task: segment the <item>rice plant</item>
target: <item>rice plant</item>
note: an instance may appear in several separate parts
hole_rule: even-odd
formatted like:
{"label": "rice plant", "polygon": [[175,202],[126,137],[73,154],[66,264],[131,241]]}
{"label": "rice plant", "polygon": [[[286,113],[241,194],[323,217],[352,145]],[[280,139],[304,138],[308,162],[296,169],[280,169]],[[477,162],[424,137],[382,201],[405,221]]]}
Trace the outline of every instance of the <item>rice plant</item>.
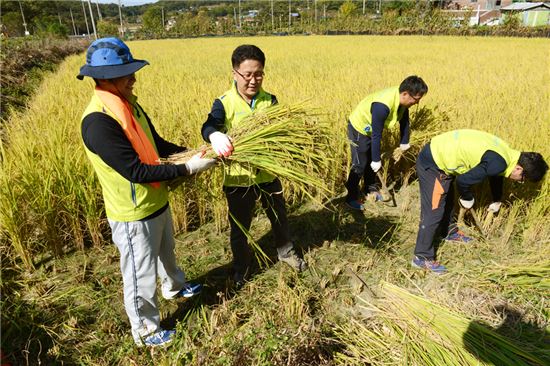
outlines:
{"label": "rice plant", "polygon": [[519,344],[478,321],[472,319],[394,285],[383,283],[381,290],[383,298],[374,304],[370,303],[364,304],[375,311],[376,317],[366,322],[354,321],[352,323],[338,326],[340,338],[349,345],[348,350],[337,357],[343,364],[402,365],[491,365],[514,366],[542,365],[546,362],[535,354],[532,346],[528,344]]}
{"label": "rice plant", "polygon": [[[316,191],[324,198],[330,197],[331,193],[324,176],[329,165],[335,163],[333,149],[328,138],[329,130],[327,125],[319,121],[315,113],[307,103],[301,102],[295,104],[285,105],[279,104],[264,110],[257,111],[245,119],[240,125],[228,132],[233,140],[234,151],[232,155],[223,159],[223,165],[240,164],[250,170],[259,169],[281,178],[289,183],[304,196],[314,200]],[[183,163],[199,151],[197,149],[175,154],[160,161],[173,164]],[[215,158],[215,153],[211,150],[204,155],[208,158]]]}

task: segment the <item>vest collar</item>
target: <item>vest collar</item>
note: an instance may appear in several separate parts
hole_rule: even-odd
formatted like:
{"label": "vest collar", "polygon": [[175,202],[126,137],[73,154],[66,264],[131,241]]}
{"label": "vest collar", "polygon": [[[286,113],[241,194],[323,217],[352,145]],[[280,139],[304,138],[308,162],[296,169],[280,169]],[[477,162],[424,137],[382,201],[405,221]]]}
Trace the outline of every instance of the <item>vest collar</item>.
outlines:
{"label": "vest collar", "polygon": [[231,90],[234,93],[245,103],[253,110],[255,109],[256,104],[257,100],[261,93],[263,93],[263,88],[260,87],[260,88],[256,94],[252,98],[250,103],[247,103],[246,101],[239,92],[237,88],[237,84],[235,80],[233,80]]}

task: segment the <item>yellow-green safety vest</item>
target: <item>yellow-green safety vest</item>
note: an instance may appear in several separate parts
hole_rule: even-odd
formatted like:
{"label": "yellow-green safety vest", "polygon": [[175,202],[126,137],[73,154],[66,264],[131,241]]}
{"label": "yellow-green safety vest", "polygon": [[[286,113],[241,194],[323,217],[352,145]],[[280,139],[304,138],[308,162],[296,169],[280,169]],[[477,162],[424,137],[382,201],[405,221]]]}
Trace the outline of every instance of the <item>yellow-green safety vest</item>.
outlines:
{"label": "yellow-green safety vest", "polygon": [[502,140],[498,137],[482,131],[467,129],[463,129],[446,132],[431,139],[430,147],[434,161],[438,167],[448,175],[459,175],[467,172],[479,164],[484,153],[489,150],[493,151],[500,155],[505,161],[507,166],[506,170],[500,175],[509,177],[517,164],[520,156],[520,151],[515,150],[510,148],[507,143]]}
{"label": "yellow-green safety vest", "polygon": [[[225,113],[225,128],[229,135],[231,135],[231,129],[240,125],[245,117],[249,116],[253,111],[266,108],[272,105],[272,95],[261,89],[252,101],[250,105],[244,100],[238,92],[234,82],[231,88],[219,97],[224,107]],[[225,166],[225,171],[224,186],[236,187],[246,187],[254,185],[273,181],[276,177],[267,172],[235,163]]]}
{"label": "yellow-green safety vest", "polygon": [[372,134],[372,122],[371,105],[376,102],[386,105],[389,109],[389,114],[384,123],[385,128],[390,129],[394,128],[403,115],[405,108],[399,108],[400,94],[398,86],[379,91],[369,95],[363,99],[353,111],[349,117],[349,120],[354,128],[361,134],[369,136]]}
{"label": "yellow-green safety vest", "polygon": [[[154,213],[163,207],[168,203],[168,191],[165,183],[160,181],[160,187],[155,188],[150,184],[145,184],[133,183],[122,176],[102,160],[100,156],[94,153],[84,146],[87,155],[97,175],[102,188],[103,195],[107,217],[112,220],[122,222],[136,221],[144,218]],[[100,112],[106,114],[120,123],[116,116],[109,110],[105,106],[98,97],[94,94],[90,102],[82,116],[82,120],[88,115],[95,112]],[[158,153],[150,128],[144,113],[136,113],[136,98],[129,102],[133,107],[133,114]]]}

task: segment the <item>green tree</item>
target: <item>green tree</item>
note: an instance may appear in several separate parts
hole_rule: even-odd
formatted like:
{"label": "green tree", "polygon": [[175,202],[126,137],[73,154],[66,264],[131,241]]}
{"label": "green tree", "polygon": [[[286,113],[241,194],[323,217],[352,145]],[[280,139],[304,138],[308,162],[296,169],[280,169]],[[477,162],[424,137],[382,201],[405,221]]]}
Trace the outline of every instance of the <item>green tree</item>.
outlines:
{"label": "green tree", "polygon": [[162,24],[162,8],[153,6],[147,9],[143,15],[142,18],[143,27],[143,31],[155,37],[160,37],[164,32],[164,24]]}
{"label": "green tree", "polygon": [[209,17],[205,11],[199,11],[199,12],[195,18],[196,33],[197,35],[201,35],[211,33],[213,33],[214,29],[213,24],[210,17]]}
{"label": "green tree", "polygon": [[99,20],[97,24],[97,28],[98,32],[101,37],[106,37],[111,36],[118,37],[119,35],[119,30],[118,25],[112,22],[105,20]]}
{"label": "green tree", "polygon": [[350,0],[348,0],[341,5],[339,9],[339,13],[341,17],[347,18],[353,15],[355,12],[357,8],[355,3],[354,3]]}
{"label": "green tree", "polygon": [[10,37],[23,35],[24,31],[21,14],[16,12],[11,12],[7,13],[3,13],[1,17],[2,31],[6,33]]}
{"label": "green tree", "polygon": [[59,23],[58,19],[53,16],[47,16],[39,19],[35,19],[35,26],[36,32],[39,36],[43,37],[66,38],[68,34],[68,28],[64,25]]}

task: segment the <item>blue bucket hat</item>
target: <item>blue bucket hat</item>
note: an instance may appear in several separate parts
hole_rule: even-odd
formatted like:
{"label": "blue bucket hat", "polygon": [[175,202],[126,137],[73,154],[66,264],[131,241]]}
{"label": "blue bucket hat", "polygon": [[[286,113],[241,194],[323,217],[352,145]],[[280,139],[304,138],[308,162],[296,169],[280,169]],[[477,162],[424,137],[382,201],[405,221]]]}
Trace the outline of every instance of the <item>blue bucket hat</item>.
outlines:
{"label": "blue bucket hat", "polygon": [[80,68],[80,72],[77,78],[81,80],[86,76],[97,79],[111,79],[126,76],[134,73],[150,63],[144,60],[137,60],[133,58],[128,47],[124,42],[117,38],[112,37],[98,39],[89,46],[86,57],[86,64]]}

